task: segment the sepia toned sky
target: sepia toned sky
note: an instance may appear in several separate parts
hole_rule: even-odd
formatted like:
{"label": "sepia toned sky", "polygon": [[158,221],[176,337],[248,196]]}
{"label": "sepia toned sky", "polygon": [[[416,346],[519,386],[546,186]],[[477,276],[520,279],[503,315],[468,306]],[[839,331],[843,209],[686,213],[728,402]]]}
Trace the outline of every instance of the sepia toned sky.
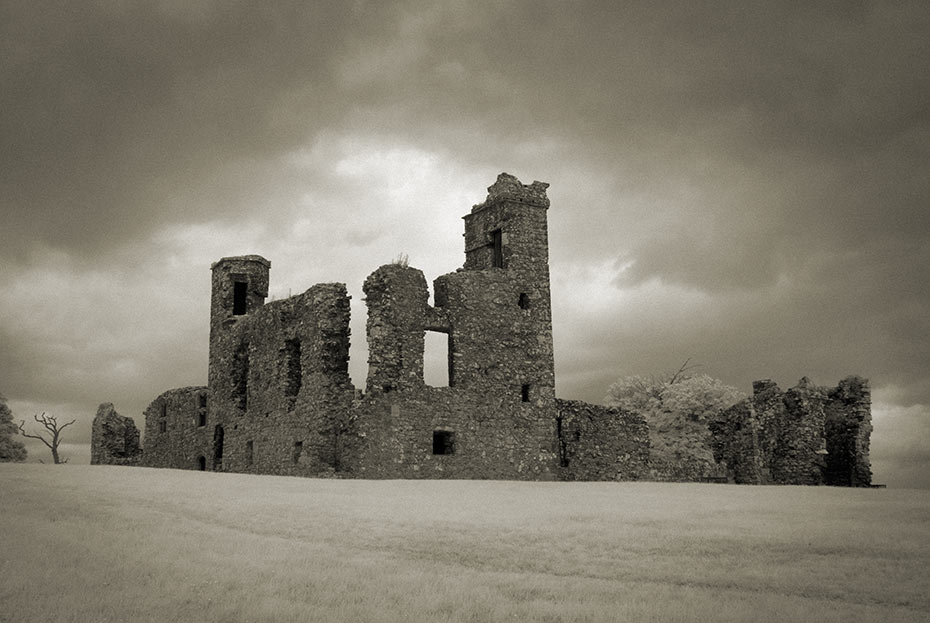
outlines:
{"label": "sepia toned sky", "polygon": [[[785,390],[805,375],[825,386],[856,373],[873,382],[873,480],[893,486],[930,486],[930,7],[925,1],[679,3],[643,2],[274,3],[102,0],[95,2],[4,2],[0,14],[0,388],[18,420],[44,411],[77,422],[66,434],[75,461],[86,460],[93,412],[104,401],[142,424],[141,410],[164,389],[206,383],[210,263],[224,256],[257,253],[271,260],[271,298],[283,298],[323,281],[345,282],[353,299],[351,374],[360,388],[366,375],[362,281],[375,268],[403,254],[431,280],[463,264],[462,218],[501,171],[551,184],[549,219],[557,394],[600,403],[610,383],[623,375],[674,372],[688,357],[697,368],[749,393],[753,379],[774,378]],[[48,451],[29,445],[34,460]]]}

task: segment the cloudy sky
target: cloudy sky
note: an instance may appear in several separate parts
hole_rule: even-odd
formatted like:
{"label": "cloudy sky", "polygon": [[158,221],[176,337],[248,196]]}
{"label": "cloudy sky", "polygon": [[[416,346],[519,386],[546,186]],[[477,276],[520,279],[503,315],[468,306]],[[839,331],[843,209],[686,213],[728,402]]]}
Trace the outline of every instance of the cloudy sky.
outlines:
{"label": "cloudy sky", "polygon": [[[622,375],[673,372],[687,357],[703,371],[748,392],[754,379],[773,378],[785,389],[804,376],[829,386],[852,373],[870,378],[873,386],[873,467],[876,483],[930,487],[930,3],[914,2],[578,2],[436,3],[159,1],[13,2],[0,5],[0,389],[18,419],[45,412],[78,421],[66,434],[74,462],[87,460],[91,421],[98,404],[107,401],[139,422],[145,405],[165,389],[206,383],[210,263],[223,256],[258,253],[272,261],[271,298],[283,298],[323,281],[345,281],[353,298],[352,376],[360,387],[366,374],[362,280],[377,267],[404,253],[430,280],[463,264],[462,217],[502,172],[550,183],[550,251],[558,394],[600,403],[610,383]],[[33,459],[44,457],[44,447],[30,446]]]}

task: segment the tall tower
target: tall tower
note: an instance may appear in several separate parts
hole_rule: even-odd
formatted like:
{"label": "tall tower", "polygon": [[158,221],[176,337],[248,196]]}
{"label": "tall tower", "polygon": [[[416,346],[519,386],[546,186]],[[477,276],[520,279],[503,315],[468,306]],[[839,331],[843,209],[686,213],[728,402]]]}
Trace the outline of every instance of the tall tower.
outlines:
{"label": "tall tower", "polygon": [[450,382],[457,386],[512,395],[525,402],[555,399],[548,254],[547,211],[550,203],[546,193],[547,184],[540,182],[525,185],[509,174],[502,173],[488,191],[487,199],[465,216],[465,263],[462,271],[441,277],[435,281],[436,306],[445,309],[450,319]]}

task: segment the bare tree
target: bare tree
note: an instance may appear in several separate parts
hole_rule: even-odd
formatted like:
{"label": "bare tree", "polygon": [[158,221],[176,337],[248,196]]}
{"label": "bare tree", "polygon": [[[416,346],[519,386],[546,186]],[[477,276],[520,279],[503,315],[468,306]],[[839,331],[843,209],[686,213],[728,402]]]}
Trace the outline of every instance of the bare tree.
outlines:
{"label": "bare tree", "polygon": [[41,416],[33,415],[36,422],[43,425],[47,432],[40,432],[40,434],[30,434],[25,431],[25,420],[21,421],[19,428],[20,432],[24,437],[41,440],[51,451],[53,458],[55,464],[67,463],[67,459],[62,460],[59,455],[58,450],[62,430],[76,421],[74,420],[62,425],[58,424],[56,416],[47,416],[44,412]]}

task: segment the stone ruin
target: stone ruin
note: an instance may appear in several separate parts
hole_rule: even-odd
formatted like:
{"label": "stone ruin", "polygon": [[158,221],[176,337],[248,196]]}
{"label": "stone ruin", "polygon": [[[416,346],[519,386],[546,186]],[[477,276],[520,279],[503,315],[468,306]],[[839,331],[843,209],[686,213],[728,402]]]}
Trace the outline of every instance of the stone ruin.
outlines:
{"label": "stone ruin", "polygon": [[92,425],[91,464],[139,465],[141,460],[142,452],[139,432],[134,422],[131,418],[119,415],[114,408],[113,403],[103,403],[99,407]]}
{"label": "stone ruin", "polygon": [[[223,258],[212,265],[208,386],[168,390],[146,408],[143,466],[251,473],[369,478],[492,478],[526,480],[632,480],[648,474],[649,434],[642,415],[555,397],[547,225],[547,183],[525,184],[503,172],[489,189],[487,199],[464,216],[464,267],[434,279],[432,305],[423,272],[401,263],[380,266],[363,285],[367,307],[368,373],[364,390],[354,388],[348,373],[350,298],[343,283],[318,283],[299,295],[267,303],[270,262],[257,254]],[[717,425],[714,448],[736,482],[788,482],[783,473],[802,473],[806,450],[781,460],[796,438],[811,442],[800,432],[779,442],[778,426],[807,430],[792,418],[795,410],[764,409],[754,403],[734,406]],[[103,404],[94,423],[93,463],[130,462],[132,435]],[[448,387],[427,386],[422,375],[426,331],[445,334],[448,346]],[[852,431],[839,395],[835,400],[807,398],[821,407],[823,425],[845,430],[847,442],[861,448],[863,432],[867,472],[868,424]],[[849,395],[853,410],[867,419],[869,404]]]}
{"label": "stone ruin", "polygon": [[815,386],[804,376],[796,386],[783,392],[772,380],[757,380],[753,385],[753,395],[724,411],[710,426],[715,459],[726,467],[729,481],[740,483],[763,484],[767,483],[864,487],[871,485],[869,446],[871,430],[871,399],[868,381],[852,376],[841,381],[837,387],[829,388]]}
{"label": "stone ruin", "polygon": [[[505,173],[489,189],[487,199],[464,217],[465,262],[462,268],[434,279],[432,305],[423,272],[399,263],[380,266],[363,285],[367,307],[368,373],[364,391],[354,388],[348,373],[350,300],[344,283],[318,283],[299,295],[266,304],[271,262],[257,255],[226,257],[213,264],[208,385],[170,390],[157,397],[145,411],[145,449],[142,464],[150,466],[253,473],[376,478],[492,478],[550,480],[636,479],[644,473],[648,454],[648,433],[643,417],[586,403],[556,399],[551,320],[546,183],[525,184]],[[444,333],[448,346],[448,387],[427,386],[423,376],[425,332]]]}

